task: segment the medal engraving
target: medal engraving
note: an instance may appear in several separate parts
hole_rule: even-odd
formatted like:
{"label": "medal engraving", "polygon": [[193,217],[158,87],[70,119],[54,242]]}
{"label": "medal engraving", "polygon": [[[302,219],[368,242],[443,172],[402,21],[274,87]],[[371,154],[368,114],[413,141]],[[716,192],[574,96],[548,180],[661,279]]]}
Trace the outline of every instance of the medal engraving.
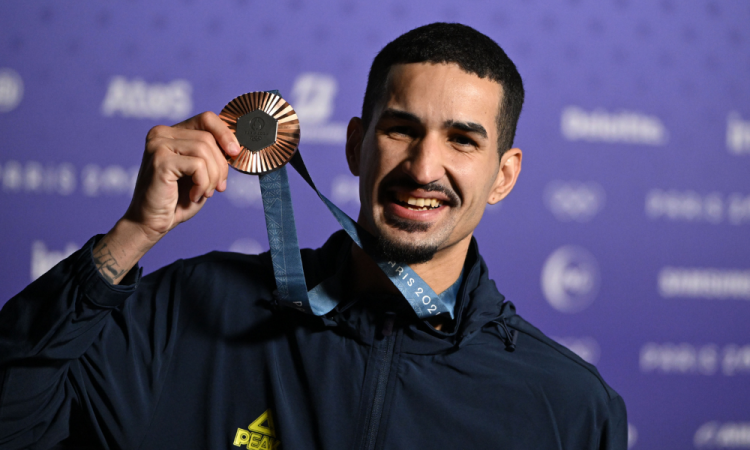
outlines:
{"label": "medal engraving", "polygon": [[235,133],[240,145],[253,152],[259,151],[275,143],[277,136],[278,121],[261,110],[255,110],[238,118],[237,120]]}
{"label": "medal engraving", "polygon": [[250,174],[268,173],[281,167],[289,161],[297,150],[300,138],[300,130],[299,121],[293,108],[281,96],[267,92],[252,92],[233,99],[220,113],[220,117],[235,134],[241,147],[241,152],[234,158],[226,158],[230,165],[239,171]]}

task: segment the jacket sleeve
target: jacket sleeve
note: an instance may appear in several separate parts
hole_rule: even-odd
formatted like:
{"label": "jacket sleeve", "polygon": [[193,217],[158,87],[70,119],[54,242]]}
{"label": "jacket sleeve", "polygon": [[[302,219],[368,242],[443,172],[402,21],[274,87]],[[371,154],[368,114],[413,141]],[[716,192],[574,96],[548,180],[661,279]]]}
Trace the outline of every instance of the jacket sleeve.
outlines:
{"label": "jacket sleeve", "polygon": [[603,429],[602,435],[600,439],[600,450],[626,450],[628,447],[628,426],[626,408],[623,400],[621,396],[615,395],[609,402],[608,418]]}
{"label": "jacket sleeve", "polygon": [[98,237],[94,237],[82,248],[35,281],[7,303],[0,312],[0,449],[48,448],[66,439],[73,429],[86,431],[83,435],[98,447],[135,447],[145,430],[145,425],[156,403],[172,350],[176,324],[176,299],[175,267],[168,267],[155,273],[150,283],[140,283],[140,269],[134,267],[120,285],[112,285],[102,278],[94,265],[92,251]]}

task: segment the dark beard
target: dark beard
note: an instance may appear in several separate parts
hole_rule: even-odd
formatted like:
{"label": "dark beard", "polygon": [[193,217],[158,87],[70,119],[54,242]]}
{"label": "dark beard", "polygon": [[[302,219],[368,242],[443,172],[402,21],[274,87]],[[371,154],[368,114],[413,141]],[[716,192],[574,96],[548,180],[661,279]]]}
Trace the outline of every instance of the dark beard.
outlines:
{"label": "dark beard", "polygon": [[[377,239],[374,250],[372,249],[378,256],[388,261],[392,261],[407,264],[418,264],[430,261],[434,256],[438,249],[438,245],[424,245],[420,246],[408,243],[400,243],[394,242],[385,238],[381,235]],[[428,224],[404,220],[397,218],[390,218],[389,223],[402,230],[410,232],[421,231],[427,231],[430,225]]]}
{"label": "dark beard", "polygon": [[[411,242],[401,243],[391,241],[379,235],[373,246],[368,246],[366,251],[388,261],[398,262],[406,264],[421,264],[431,260],[439,248],[439,244],[418,245]],[[392,188],[401,187],[408,190],[419,189],[429,192],[440,192],[446,195],[449,200],[445,202],[446,206],[457,207],[461,206],[461,199],[452,188],[443,186],[437,182],[433,182],[423,185],[417,183],[407,177],[406,178],[392,179],[381,184],[381,197],[385,198],[394,195],[387,190]],[[407,232],[427,232],[432,224],[403,219],[398,217],[391,216],[386,218],[388,225]]]}

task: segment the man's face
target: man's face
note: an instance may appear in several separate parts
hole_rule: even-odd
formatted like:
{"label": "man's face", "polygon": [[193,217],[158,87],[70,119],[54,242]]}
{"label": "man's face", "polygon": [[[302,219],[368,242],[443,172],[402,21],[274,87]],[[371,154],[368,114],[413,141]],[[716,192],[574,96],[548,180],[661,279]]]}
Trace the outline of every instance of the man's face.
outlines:
{"label": "man's face", "polygon": [[391,68],[385,100],[374,111],[372,122],[367,130],[350,129],[350,133],[359,134],[361,142],[351,135],[346,149],[351,171],[360,177],[360,195],[362,204],[358,222],[387,246],[386,256],[408,263],[424,262],[432,258],[433,254],[462,242],[466,245],[482,216],[486,204],[499,201],[498,184],[502,176],[497,146],[498,139],[496,122],[502,96],[501,84],[463,71],[457,64],[416,63],[397,65]]}

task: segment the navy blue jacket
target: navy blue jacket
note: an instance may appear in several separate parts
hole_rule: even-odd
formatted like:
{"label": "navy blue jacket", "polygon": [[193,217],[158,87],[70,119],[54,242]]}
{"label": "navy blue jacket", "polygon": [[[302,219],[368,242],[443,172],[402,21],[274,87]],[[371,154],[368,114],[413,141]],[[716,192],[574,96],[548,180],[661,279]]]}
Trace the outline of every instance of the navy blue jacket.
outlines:
{"label": "navy blue jacket", "polygon": [[[0,314],[0,449],[49,448],[58,445],[75,448],[206,449],[260,448],[295,449],[626,449],[627,423],[623,399],[606,384],[594,368],[523,320],[497,290],[473,241],[464,267],[464,281],[457,300],[455,326],[444,333],[419,320],[404,300],[394,297],[346,297],[330,314],[319,318],[276,306],[273,295],[275,283],[268,255],[253,256],[216,252],[188,260],[180,260],[141,279],[136,268],[119,287],[110,285],[97,273],[92,259],[93,238],[84,248],[56,266],[7,303]],[[346,266],[351,240],[338,232],[319,250],[303,250],[303,260],[310,287]]]}

